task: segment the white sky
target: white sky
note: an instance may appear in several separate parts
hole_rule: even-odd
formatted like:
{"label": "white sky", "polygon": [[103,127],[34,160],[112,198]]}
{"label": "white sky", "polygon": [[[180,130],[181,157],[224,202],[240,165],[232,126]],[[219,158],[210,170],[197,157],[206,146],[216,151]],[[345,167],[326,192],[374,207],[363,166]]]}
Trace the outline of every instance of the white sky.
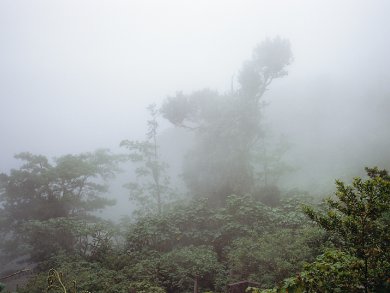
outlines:
{"label": "white sky", "polygon": [[93,150],[100,147],[116,148],[121,140],[127,138],[141,139],[145,130],[146,106],[153,102],[159,103],[167,96],[181,90],[188,92],[206,87],[223,91],[229,88],[232,75],[238,71],[243,61],[249,57],[254,46],[265,38],[278,35],[290,39],[295,59],[289,70],[290,76],[279,82],[293,87],[321,76],[329,76],[334,80],[357,79],[357,83],[374,78],[388,82],[390,26],[387,19],[390,14],[390,1],[362,0],[323,0],[215,1],[211,0],[184,1],[107,1],[1,0],[0,8],[0,172],[8,171],[14,164],[13,155],[24,150],[51,156]]}

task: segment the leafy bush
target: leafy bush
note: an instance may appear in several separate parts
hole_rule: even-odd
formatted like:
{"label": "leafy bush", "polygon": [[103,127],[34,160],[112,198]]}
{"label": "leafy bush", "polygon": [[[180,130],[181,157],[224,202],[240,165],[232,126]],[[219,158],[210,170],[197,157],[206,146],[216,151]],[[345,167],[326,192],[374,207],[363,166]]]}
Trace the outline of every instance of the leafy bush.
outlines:
{"label": "leafy bush", "polygon": [[[130,276],[121,271],[110,270],[105,268],[100,264],[81,260],[67,262],[63,261],[57,269],[63,275],[64,284],[66,288],[73,288],[73,281],[77,285],[75,286],[78,292],[87,291],[95,293],[128,293],[130,289],[135,288],[138,292],[151,293],[149,292],[163,293],[166,291],[162,288],[147,281],[133,281]],[[41,293],[47,286],[47,273],[40,273],[28,283],[25,287],[18,290],[19,293]]]}

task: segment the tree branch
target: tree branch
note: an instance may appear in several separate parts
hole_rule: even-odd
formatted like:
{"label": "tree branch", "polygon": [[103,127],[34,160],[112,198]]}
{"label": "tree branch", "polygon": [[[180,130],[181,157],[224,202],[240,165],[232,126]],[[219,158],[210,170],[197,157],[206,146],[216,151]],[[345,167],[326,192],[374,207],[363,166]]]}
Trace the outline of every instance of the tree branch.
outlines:
{"label": "tree branch", "polygon": [[10,278],[14,276],[22,273],[31,271],[31,269],[30,268],[27,268],[23,269],[11,274],[0,278],[0,280],[4,280]]}

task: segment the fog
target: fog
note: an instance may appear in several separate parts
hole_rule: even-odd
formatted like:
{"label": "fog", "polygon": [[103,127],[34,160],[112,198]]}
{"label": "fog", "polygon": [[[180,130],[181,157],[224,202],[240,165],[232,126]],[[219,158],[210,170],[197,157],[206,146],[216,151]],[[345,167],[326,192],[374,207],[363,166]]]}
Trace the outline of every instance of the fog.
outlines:
{"label": "fog", "polygon": [[[180,1],[0,1],[0,131],[1,135],[0,172],[7,172],[19,164],[12,156],[22,150],[51,157],[106,148],[118,151],[122,139],[142,139],[146,130],[147,105],[154,102],[160,105],[165,98],[179,91],[186,93],[205,88],[226,92],[231,88],[243,62],[249,58],[255,45],[268,37],[282,36],[290,41],[295,61],[288,67],[288,76],[275,81],[263,97],[268,106],[264,110],[264,122],[271,127],[274,138],[284,134],[291,146],[284,158],[296,170],[286,175],[282,183],[289,188],[309,189],[315,193],[325,193],[333,189],[333,179],[359,175],[365,166],[379,165],[384,168],[390,168],[390,135],[389,130],[390,91],[389,78],[390,26],[387,19],[390,6],[388,1]],[[172,126],[161,119],[161,127],[167,134]],[[170,162],[179,173],[180,162]],[[179,157],[173,150],[167,158]]]}

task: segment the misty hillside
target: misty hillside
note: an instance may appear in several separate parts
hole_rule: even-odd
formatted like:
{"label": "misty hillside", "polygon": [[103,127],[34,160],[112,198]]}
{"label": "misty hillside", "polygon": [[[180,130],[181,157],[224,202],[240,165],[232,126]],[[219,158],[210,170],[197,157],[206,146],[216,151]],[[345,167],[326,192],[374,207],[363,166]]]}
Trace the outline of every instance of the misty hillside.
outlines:
{"label": "misty hillside", "polygon": [[237,1],[155,1],[29,1],[18,0],[0,2],[0,130],[2,141],[0,152],[0,292],[186,293],[373,292],[389,292],[390,250],[390,155],[390,73],[390,27],[388,19],[389,3],[384,0],[308,1],[251,0]]}

